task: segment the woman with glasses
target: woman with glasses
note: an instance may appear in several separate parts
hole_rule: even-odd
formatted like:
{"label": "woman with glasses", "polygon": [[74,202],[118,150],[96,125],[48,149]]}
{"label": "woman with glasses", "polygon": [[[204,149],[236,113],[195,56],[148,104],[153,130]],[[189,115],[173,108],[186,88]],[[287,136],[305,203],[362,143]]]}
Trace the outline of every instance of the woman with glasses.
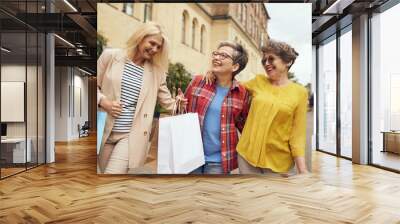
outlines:
{"label": "woman with glasses", "polygon": [[231,42],[221,42],[217,50],[212,53],[210,70],[215,76],[217,80],[213,83],[207,84],[201,75],[195,76],[189,85],[186,91],[185,96],[188,100],[187,108],[188,112],[198,113],[202,135],[205,158],[205,164],[191,173],[194,174],[228,174],[234,169],[238,168],[236,148],[238,140],[238,134],[237,130],[241,131],[244,125],[247,115],[249,107],[249,95],[245,88],[237,83],[234,78],[238,73],[244,69],[247,63],[248,59],[247,53],[241,45]]}
{"label": "woman with glasses", "polygon": [[[308,172],[305,163],[306,127],[306,118],[308,98],[308,92],[304,87],[289,80],[288,76],[288,72],[299,54],[292,47],[285,43],[271,40],[268,46],[262,48],[263,57],[261,62],[267,74],[256,75],[253,79],[243,84],[250,93],[252,97],[251,107],[240,139],[237,146],[239,169],[240,174],[269,174],[279,173],[283,175],[288,175],[296,163],[298,173],[303,174]],[[208,75],[208,80],[213,80],[212,76]]]}
{"label": "woman with glasses", "polygon": [[[141,173],[149,150],[149,138],[152,125],[155,106],[157,101],[166,109],[171,111],[174,107],[176,101],[171,96],[166,84],[166,72],[168,68],[168,43],[164,32],[158,24],[150,22],[143,25],[136,30],[129,39],[125,49],[105,50],[97,61],[98,110],[103,110],[108,114],[102,139],[98,139],[101,143],[98,163],[101,173],[112,174],[125,174],[130,170],[134,173]],[[178,95],[184,103],[183,93]]]}

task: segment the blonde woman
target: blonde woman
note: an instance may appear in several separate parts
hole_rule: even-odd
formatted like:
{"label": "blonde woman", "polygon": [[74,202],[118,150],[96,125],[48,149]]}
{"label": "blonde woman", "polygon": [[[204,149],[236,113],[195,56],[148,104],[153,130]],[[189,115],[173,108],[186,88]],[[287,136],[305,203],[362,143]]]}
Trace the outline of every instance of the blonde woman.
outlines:
{"label": "blonde woman", "polygon": [[[239,170],[240,174],[270,174],[279,173],[286,176],[296,164],[298,174],[308,173],[305,163],[306,127],[306,116],[308,100],[308,92],[304,87],[289,80],[288,76],[288,72],[299,54],[287,43],[271,40],[267,46],[262,48],[263,57],[261,62],[267,74],[260,74],[251,80],[246,82],[242,83],[252,96],[251,107],[240,139],[237,146]],[[213,77],[208,73],[208,81],[212,81]]]}
{"label": "blonde woman", "polygon": [[[144,165],[149,147],[149,139],[155,106],[157,101],[166,109],[171,111],[175,103],[166,85],[166,72],[168,68],[168,41],[160,25],[151,22],[141,25],[129,39],[125,49],[105,50],[97,61],[98,106],[108,114],[101,143],[98,159],[98,163],[101,173],[112,174],[125,174],[130,170],[139,170]],[[182,92],[178,96],[184,101]]]}

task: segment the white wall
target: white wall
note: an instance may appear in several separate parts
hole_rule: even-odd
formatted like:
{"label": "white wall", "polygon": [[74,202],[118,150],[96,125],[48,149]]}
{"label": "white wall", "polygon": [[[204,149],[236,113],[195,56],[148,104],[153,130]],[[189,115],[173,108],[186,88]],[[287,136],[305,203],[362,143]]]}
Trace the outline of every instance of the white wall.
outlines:
{"label": "white wall", "polygon": [[[26,82],[25,77],[26,73],[25,69],[26,69],[25,65],[11,64],[7,65],[2,65],[1,68],[1,81],[11,81]],[[7,136],[10,137],[25,137],[25,122],[7,122]],[[32,69],[32,67],[27,67],[28,71]],[[7,110],[7,108],[1,108],[1,110]]]}
{"label": "white wall", "polygon": [[[25,67],[25,65],[11,64],[7,64],[9,65],[2,65],[1,68],[1,81],[11,81],[26,82],[25,78],[26,74],[26,68],[29,75],[33,72],[37,73],[36,72],[36,67],[30,66]],[[7,136],[10,137],[25,137],[25,130],[26,122],[7,122]],[[32,101],[31,97],[36,97],[36,90],[35,88],[34,93],[27,93],[28,98],[28,102]],[[35,117],[32,117],[33,114],[27,114],[28,118],[28,121],[34,120],[36,121],[36,114],[34,114]],[[7,110],[7,108],[1,108],[1,110]]]}
{"label": "white wall", "polygon": [[[35,162],[37,157],[40,163],[44,163],[44,159],[45,141],[44,136],[45,132],[44,128],[45,124],[44,111],[44,93],[45,93],[43,80],[44,76],[41,66],[36,67],[31,65],[25,66],[25,64],[3,64],[1,67],[1,82],[22,82],[26,83],[26,106],[21,107],[22,113],[26,113],[27,117],[25,121],[19,122],[7,122],[7,137],[12,138],[25,138],[25,134],[29,140],[31,149],[32,161]],[[8,107],[1,107],[2,112],[13,113],[12,109]],[[23,89],[21,93],[23,95]],[[8,97],[3,95],[2,97]]]}
{"label": "white wall", "polygon": [[88,78],[81,75],[84,74],[75,68],[69,67],[56,67],[55,100],[55,120],[56,126],[55,141],[68,141],[80,138],[79,137],[78,128],[78,124],[82,126],[88,119]]}

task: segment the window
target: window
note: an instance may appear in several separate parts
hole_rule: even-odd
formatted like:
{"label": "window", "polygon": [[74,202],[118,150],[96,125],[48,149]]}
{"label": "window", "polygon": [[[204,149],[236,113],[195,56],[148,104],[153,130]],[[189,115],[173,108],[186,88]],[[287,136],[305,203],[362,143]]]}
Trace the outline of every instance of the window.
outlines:
{"label": "window", "polygon": [[205,43],[205,38],[206,30],[204,25],[202,25],[201,28],[201,33],[200,37],[201,35],[200,46],[200,52],[203,53],[204,53]]}
{"label": "window", "polygon": [[240,17],[240,21],[243,22],[244,16],[244,8],[242,4],[240,4],[240,11],[241,9]]}
{"label": "window", "polygon": [[340,123],[340,136],[341,134],[340,143],[340,155],[350,158],[352,157],[352,34],[351,29],[347,32],[342,34],[340,38]]}
{"label": "window", "polygon": [[396,154],[400,148],[400,102],[399,98],[400,94],[400,66],[398,60],[398,53],[400,50],[400,46],[398,42],[400,35],[396,28],[400,19],[400,3],[379,14],[375,14],[371,19],[371,31],[372,35],[371,39],[372,43],[371,65],[372,69],[371,74],[371,113],[371,119],[372,150],[371,159],[373,164],[389,168],[400,171],[400,155]]}
{"label": "window", "polygon": [[144,22],[151,21],[152,19],[152,3],[147,3],[145,4],[144,15]]}
{"label": "window", "polygon": [[255,26],[254,37],[255,40],[257,41],[258,40],[257,35],[258,35],[257,26]]}
{"label": "window", "polygon": [[183,44],[187,44],[186,39],[187,27],[188,19],[188,15],[187,11],[184,11],[182,15],[182,32],[181,41]]}
{"label": "window", "polygon": [[254,18],[250,17],[249,21],[250,25],[249,28],[249,32],[250,36],[252,36],[253,30],[253,25],[252,27],[253,23],[253,19]]}
{"label": "window", "polygon": [[123,12],[127,14],[128,15],[132,16],[133,14],[133,3],[124,3],[123,6]]}
{"label": "window", "polygon": [[336,45],[336,36],[334,36],[326,43],[321,44],[318,49],[318,62],[319,66],[318,75],[319,80],[318,87],[318,134],[318,149],[331,153],[336,154],[337,149],[336,144],[336,136],[337,131],[336,126],[336,94]]}
{"label": "window", "polygon": [[[8,24],[2,24],[0,31],[0,43],[1,47],[0,52],[0,93],[1,130],[2,136],[6,136],[10,143],[0,145],[0,179],[18,173],[45,163],[46,150],[45,146],[46,134],[45,136],[46,118],[45,95],[46,91],[45,84],[46,78],[45,74],[46,66],[46,37],[44,33],[32,27],[28,27],[21,24],[16,19],[5,13],[0,11],[0,17],[4,20],[10,21]],[[19,12],[21,16],[26,16],[26,13],[40,13],[40,3],[36,1],[31,3],[31,7],[27,8],[27,2],[19,2],[20,8],[28,10]]]}
{"label": "window", "polygon": [[257,22],[255,20],[254,25],[255,28],[254,35],[255,40],[257,40],[258,30]]}
{"label": "window", "polygon": [[255,35],[256,24],[254,18],[253,16],[252,23],[252,36],[254,39]]}
{"label": "window", "polygon": [[194,18],[192,24],[192,48],[196,49],[196,34],[198,23],[196,18]]}
{"label": "window", "polygon": [[244,16],[244,21],[243,21],[245,29],[247,29],[247,5],[244,5],[244,13],[243,18]]}
{"label": "window", "polygon": [[240,19],[238,18],[240,18],[241,10],[241,4],[237,4],[236,14],[236,18]]}

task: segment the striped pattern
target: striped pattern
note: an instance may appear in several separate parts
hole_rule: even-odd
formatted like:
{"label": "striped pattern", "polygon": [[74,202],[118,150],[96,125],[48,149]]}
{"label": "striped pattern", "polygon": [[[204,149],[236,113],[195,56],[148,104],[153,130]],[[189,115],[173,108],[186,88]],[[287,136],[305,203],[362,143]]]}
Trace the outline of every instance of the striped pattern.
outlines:
{"label": "striped pattern", "polygon": [[125,65],[121,83],[121,103],[123,108],[121,114],[115,121],[112,131],[117,132],[130,132],[135,111],[140,92],[142,86],[143,78],[143,68],[136,65],[131,62],[127,62]]}
{"label": "striped pattern", "polygon": [[[228,93],[223,102],[221,109],[221,118],[220,122],[221,132],[221,156],[224,173],[230,172],[238,167],[236,147],[239,138],[237,130],[242,130],[250,107],[250,96],[243,86],[239,85],[237,81],[234,81]],[[210,104],[216,92],[216,84],[206,84],[201,75],[199,75],[194,77],[192,81],[189,85],[186,90],[185,96],[188,100],[188,112],[198,113],[201,129],[203,129],[204,118]]]}

